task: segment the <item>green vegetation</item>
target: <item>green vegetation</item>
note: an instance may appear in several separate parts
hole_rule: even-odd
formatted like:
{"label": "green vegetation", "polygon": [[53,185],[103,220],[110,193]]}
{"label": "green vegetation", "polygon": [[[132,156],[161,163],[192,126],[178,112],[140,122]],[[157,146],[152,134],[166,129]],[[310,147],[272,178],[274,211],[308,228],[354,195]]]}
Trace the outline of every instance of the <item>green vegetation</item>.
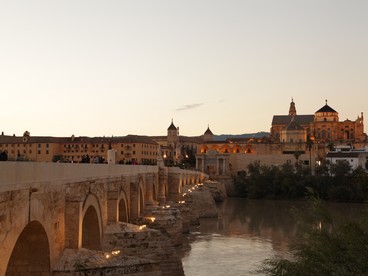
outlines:
{"label": "green vegetation", "polygon": [[65,162],[64,156],[62,155],[54,155],[52,159],[52,162]]}
{"label": "green vegetation", "polygon": [[360,220],[353,220],[339,217],[326,210],[320,201],[315,199],[311,199],[307,210],[297,213],[296,217],[298,221],[298,235],[296,241],[292,244],[291,249],[292,257],[284,258],[276,256],[270,259],[265,260],[260,270],[267,275],[279,276],[310,275],[368,275],[368,215],[366,212]]}
{"label": "green vegetation", "polygon": [[363,202],[368,200],[368,175],[363,168],[359,167],[353,170],[347,162],[339,162],[336,164],[331,164],[325,163],[317,167],[314,175],[310,175],[309,167],[301,165],[297,162],[295,165],[289,164],[285,164],[280,167],[276,166],[264,166],[256,162],[248,165],[247,171],[241,171],[234,179],[234,185],[238,196],[258,199],[262,198],[273,199],[300,199],[304,198],[308,189],[313,190],[320,198],[324,200],[346,202]]}

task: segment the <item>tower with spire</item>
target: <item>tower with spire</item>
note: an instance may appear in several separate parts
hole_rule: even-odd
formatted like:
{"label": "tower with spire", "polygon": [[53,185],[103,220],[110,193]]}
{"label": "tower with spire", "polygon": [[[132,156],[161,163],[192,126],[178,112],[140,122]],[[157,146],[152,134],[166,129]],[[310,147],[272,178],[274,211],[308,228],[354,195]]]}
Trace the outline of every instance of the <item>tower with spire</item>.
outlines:
{"label": "tower with spire", "polygon": [[179,127],[176,127],[173,122],[173,118],[171,122],[171,123],[167,130],[167,144],[170,149],[169,155],[168,158],[173,158],[176,162],[179,157],[180,153],[179,136]]}
{"label": "tower with spire", "polygon": [[179,127],[177,128],[174,124],[172,118],[171,123],[167,130],[167,139],[168,145],[170,145],[174,146],[178,142],[179,134]]}
{"label": "tower with spire", "polygon": [[213,138],[214,136],[208,125],[208,127],[204,134],[203,135],[203,141],[206,142],[213,141]]}
{"label": "tower with spire", "polygon": [[292,100],[290,104],[289,111],[289,116],[296,116],[296,109],[295,104],[293,100],[293,97]]}

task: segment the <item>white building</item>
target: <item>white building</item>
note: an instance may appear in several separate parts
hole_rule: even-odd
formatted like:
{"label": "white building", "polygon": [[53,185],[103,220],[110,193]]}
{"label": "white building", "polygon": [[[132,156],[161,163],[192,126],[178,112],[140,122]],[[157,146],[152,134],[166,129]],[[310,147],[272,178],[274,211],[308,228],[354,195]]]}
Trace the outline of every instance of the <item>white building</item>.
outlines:
{"label": "white building", "polygon": [[345,149],[337,149],[333,151],[328,152],[326,156],[326,160],[328,160],[332,163],[335,164],[339,161],[347,161],[350,165],[352,169],[355,169],[360,166],[366,170],[367,171],[366,165],[368,161],[368,147],[366,147],[362,149],[352,149],[348,150],[344,148]]}

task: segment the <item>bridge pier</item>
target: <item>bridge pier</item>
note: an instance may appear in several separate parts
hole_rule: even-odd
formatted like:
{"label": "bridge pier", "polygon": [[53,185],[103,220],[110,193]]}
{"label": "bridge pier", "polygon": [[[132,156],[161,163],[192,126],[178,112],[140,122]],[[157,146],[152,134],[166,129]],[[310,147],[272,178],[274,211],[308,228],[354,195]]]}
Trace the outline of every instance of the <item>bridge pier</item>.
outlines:
{"label": "bridge pier", "polygon": [[155,181],[155,175],[151,174],[149,174],[147,175],[146,176],[145,186],[146,190],[146,198],[145,203],[146,201],[146,205],[157,205],[158,203],[155,199],[157,198],[156,194]]}
{"label": "bridge pier", "polygon": [[158,201],[161,203],[167,202],[166,201],[168,194],[168,172],[167,168],[159,168],[158,183],[159,188],[158,195]]}
{"label": "bridge pier", "polygon": [[67,197],[65,204],[65,248],[75,249],[79,249],[81,246],[81,238],[80,240],[81,227],[80,218],[82,213],[80,200],[76,200],[75,197]]}
{"label": "bridge pier", "polygon": [[119,207],[118,209],[119,203],[119,191],[117,190],[113,190],[115,191],[108,191],[108,196],[107,194],[108,200],[107,210],[108,212],[108,223],[117,223],[119,220]]}

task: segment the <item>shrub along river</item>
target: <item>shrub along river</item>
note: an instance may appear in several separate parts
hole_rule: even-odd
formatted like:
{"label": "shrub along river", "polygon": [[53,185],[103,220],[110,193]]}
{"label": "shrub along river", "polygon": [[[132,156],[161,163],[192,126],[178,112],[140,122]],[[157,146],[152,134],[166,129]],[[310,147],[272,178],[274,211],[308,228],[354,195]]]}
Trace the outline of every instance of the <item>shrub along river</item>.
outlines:
{"label": "shrub along river", "polygon": [[[219,276],[227,275],[231,276],[262,275],[257,269],[264,259],[269,258],[276,254],[288,257],[289,244],[296,234],[296,221],[290,211],[292,207],[299,209],[305,208],[306,202],[299,201],[253,200],[238,198],[229,198],[219,206],[219,218],[201,219],[199,227],[191,232],[188,237],[189,245],[185,247],[182,259],[184,270],[186,276]],[[354,216],[368,206],[363,204],[328,203],[329,208],[345,216]]]}

